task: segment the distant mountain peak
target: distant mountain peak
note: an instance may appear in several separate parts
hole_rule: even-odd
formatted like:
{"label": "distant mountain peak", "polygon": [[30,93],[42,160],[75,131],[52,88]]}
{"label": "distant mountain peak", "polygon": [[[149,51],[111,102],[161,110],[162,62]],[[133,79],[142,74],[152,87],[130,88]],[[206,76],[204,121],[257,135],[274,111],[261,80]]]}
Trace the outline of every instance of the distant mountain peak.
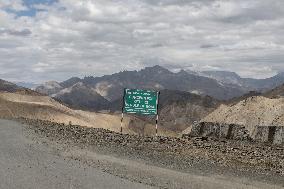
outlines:
{"label": "distant mountain peak", "polygon": [[38,86],[36,89],[37,92],[44,94],[51,95],[58,92],[59,91],[63,88],[60,84],[59,82],[53,81],[48,81],[46,82],[42,85]]}
{"label": "distant mountain peak", "polygon": [[73,77],[69,79],[60,83],[61,86],[67,88],[65,87],[69,87],[75,84],[76,84],[76,83],[81,81],[81,79],[77,77]]}
{"label": "distant mountain peak", "polygon": [[16,84],[0,79],[0,91],[12,92],[16,92],[17,90],[22,88],[23,87],[18,87]]}
{"label": "distant mountain peak", "polygon": [[84,86],[83,82],[78,82],[71,87],[83,87]]}
{"label": "distant mountain peak", "polygon": [[53,93],[53,97],[57,97],[65,94],[70,93],[74,91],[79,90],[82,92],[85,90],[90,90],[81,82],[77,82],[79,83],[76,83],[73,85],[67,88],[65,88],[59,91],[58,93],[54,94]]}
{"label": "distant mountain peak", "polygon": [[191,74],[195,75],[197,74],[191,73],[190,73],[186,71],[183,69],[182,69],[176,74],[182,75],[186,75]]}
{"label": "distant mountain peak", "polygon": [[43,84],[46,86],[59,87],[60,87],[60,86],[59,82],[55,81],[48,81]]}
{"label": "distant mountain peak", "polygon": [[240,86],[242,86],[242,79],[237,73],[229,71],[204,71],[199,73],[201,76],[208,77],[216,80],[221,83],[226,84],[232,84]]}
{"label": "distant mountain peak", "polygon": [[161,66],[157,65],[154,66],[150,67],[145,67],[145,68],[141,70],[141,72],[146,71],[148,71],[160,73],[173,73],[171,72],[167,69]]}
{"label": "distant mountain peak", "polygon": [[188,69],[185,69],[187,70],[183,70],[190,74],[195,75],[199,75],[201,74],[197,71],[192,70]]}
{"label": "distant mountain peak", "polygon": [[229,77],[241,78],[237,73],[229,71],[221,71],[217,70],[219,71],[203,71],[202,73],[209,75],[220,76],[227,77],[231,76]]}
{"label": "distant mountain peak", "polygon": [[284,72],[280,72],[275,76],[273,77],[279,77],[284,78]]}
{"label": "distant mountain peak", "polygon": [[4,85],[16,85],[12,83],[5,80],[0,79],[0,83]]}

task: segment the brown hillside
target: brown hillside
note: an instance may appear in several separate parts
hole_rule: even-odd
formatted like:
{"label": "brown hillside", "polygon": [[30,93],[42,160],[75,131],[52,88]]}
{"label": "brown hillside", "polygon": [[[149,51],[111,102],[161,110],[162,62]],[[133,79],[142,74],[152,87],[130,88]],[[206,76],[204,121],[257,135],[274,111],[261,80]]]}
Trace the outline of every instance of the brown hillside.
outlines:
{"label": "brown hillside", "polygon": [[[120,130],[120,115],[114,115],[101,113],[97,113],[85,111],[71,109],[59,103],[53,99],[47,96],[39,96],[23,95],[14,93],[0,92],[0,118],[24,118],[33,119],[46,120],[59,123],[69,124],[70,123],[78,125],[91,127],[108,129],[112,131],[119,132]],[[140,120],[132,117],[126,116],[123,122],[123,132],[133,134],[144,134],[153,135],[155,132],[154,125]],[[163,129],[159,129],[160,135],[174,135],[174,133]],[[140,128],[136,129],[138,125]]]}

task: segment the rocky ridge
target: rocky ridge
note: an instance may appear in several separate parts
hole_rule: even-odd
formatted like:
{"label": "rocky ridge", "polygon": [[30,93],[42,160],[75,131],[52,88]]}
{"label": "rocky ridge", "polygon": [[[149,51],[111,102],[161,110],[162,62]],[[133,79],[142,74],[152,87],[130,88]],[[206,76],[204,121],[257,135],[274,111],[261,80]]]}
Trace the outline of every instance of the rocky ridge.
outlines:
{"label": "rocky ridge", "polygon": [[35,91],[31,90],[30,89],[18,86],[16,84],[0,79],[0,92],[8,92],[20,94],[27,95],[31,95],[40,96],[43,95]]}

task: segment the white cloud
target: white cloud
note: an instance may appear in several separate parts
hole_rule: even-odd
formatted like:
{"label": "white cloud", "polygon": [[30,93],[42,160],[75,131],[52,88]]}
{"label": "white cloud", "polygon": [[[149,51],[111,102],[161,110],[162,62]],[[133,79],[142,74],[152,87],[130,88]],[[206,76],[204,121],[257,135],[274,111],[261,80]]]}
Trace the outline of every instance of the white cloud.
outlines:
{"label": "white cloud", "polygon": [[0,8],[3,9],[7,8],[11,10],[18,11],[24,11],[28,9],[24,4],[22,0],[0,0]]}
{"label": "white cloud", "polygon": [[[241,76],[259,77],[266,77],[284,70],[284,51],[283,47],[284,43],[283,29],[284,25],[284,2],[275,0],[270,1],[262,0],[220,0],[216,1],[206,0],[201,1],[167,0],[152,1],[148,0],[60,0],[50,5],[42,4],[33,5],[32,7],[46,11],[40,11],[33,17],[18,17],[16,11],[27,10],[27,6],[18,0],[8,1],[0,0],[0,65],[1,69],[0,78],[15,80],[26,80],[40,82],[46,80],[62,80],[72,76],[99,75],[108,74],[124,70],[132,70],[156,64],[163,65],[172,69],[191,67],[193,64],[195,69],[224,69],[238,72]],[[15,12],[7,12],[7,8]]]}

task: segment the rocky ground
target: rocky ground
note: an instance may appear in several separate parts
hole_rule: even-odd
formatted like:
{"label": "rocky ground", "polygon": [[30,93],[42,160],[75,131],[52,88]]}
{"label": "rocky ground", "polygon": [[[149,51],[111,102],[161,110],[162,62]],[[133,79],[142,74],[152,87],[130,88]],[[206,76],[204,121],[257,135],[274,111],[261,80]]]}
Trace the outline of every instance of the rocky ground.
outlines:
{"label": "rocky ground", "polygon": [[[133,159],[145,162],[148,164],[183,172],[189,172],[193,171],[201,175],[220,174],[226,175],[247,177],[268,183],[277,183],[284,187],[284,146],[279,146],[267,144],[228,140],[221,140],[203,137],[191,138],[151,137],[143,137],[135,135],[121,134],[102,129],[84,127],[73,125],[68,125],[60,124],[44,121],[21,119],[20,121],[26,124],[28,129],[39,136],[57,143],[65,144],[66,148],[70,146],[76,146],[81,149],[86,149],[105,154],[110,154],[117,157],[122,157],[126,159]],[[106,171],[115,172],[115,170],[110,170],[106,169]]]}

